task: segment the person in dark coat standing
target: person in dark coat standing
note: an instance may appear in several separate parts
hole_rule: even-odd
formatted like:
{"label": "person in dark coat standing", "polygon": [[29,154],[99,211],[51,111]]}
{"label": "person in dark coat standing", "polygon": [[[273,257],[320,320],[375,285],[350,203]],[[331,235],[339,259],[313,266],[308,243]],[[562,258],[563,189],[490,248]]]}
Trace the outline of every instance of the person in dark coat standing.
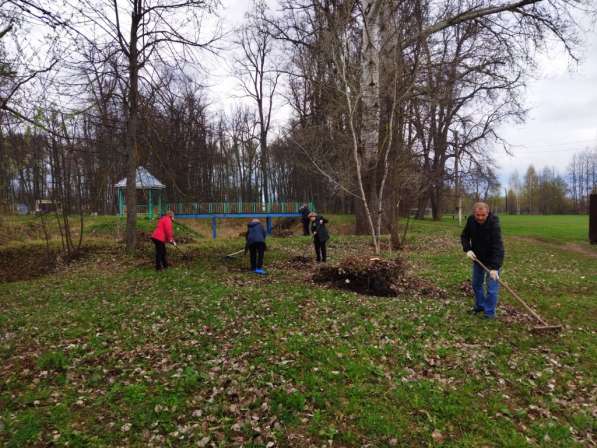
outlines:
{"label": "person in dark coat standing", "polygon": [[158,220],[155,230],[152,234],[151,238],[155,246],[155,266],[157,271],[168,268],[166,249],[166,243],[169,243],[175,246],[176,244],[174,239],[173,224],[174,215],[173,211],[169,210]]}
{"label": "person in dark coat standing", "polygon": [[[472,282],[475,298],[475,305],[470,312],[475,314],[483,312],[485,318],[494,319],[498,300],[499,284],[499,273],[505,254],[501,233],[499,218],[490,212],[489,207],[486,203],[478,202],[473,205],[473,215],[469,216],[461,235],[461,243],[466,256],[473,261]],[[488,274],[476,260],[480,261],[491,270]],[[483,289],[486,282],[486,291]]]}
{"label": "person in dark coat standing", "polygon": [[327,257],[326,248],[326,243],[329,239],[329,234],[327,229],[325,225],[328,221],[324,217],[313,212],[308,215],[311,222],[311,231],[313,235],[313,238],[317,262],[326,262]]}
{"label": "person in dark coat standing", "polygon": [[264,253],[266,249],[265,239],[266,241],[266,231],[265,229],[258,219],[254,219],[247,225],[248,229],[246,235],[246,241],[245,252],[248,248],[250,255],[251,271],[261,275],[267,274],[263,267]]}
{"label": "person in dark coat standing", "polygon": [[307,204],[303,204],[299,210],[301,214],[301,219],[303,227],[303,235],[308,237],[309,233],[309,226],[310,222],[309,215],[311,212],[309,209]]}

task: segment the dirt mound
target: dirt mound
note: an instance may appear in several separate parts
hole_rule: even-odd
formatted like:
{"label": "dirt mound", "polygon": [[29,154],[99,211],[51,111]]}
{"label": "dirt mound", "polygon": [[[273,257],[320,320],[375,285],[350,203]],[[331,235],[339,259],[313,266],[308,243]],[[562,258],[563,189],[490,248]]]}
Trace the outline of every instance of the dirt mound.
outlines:
{"label": "dirt mound", "polygon": [[11,282],[30,279],[40,277],[48,274],[54,271],[57,265],[57,252],[52,250],[48,251],[43,245],[24,248],[18,247],[2,250],[0,256],[0,282]]}
{"label": "dirt mound", "polygon": [[72,263],[85,258],[89,251],[86,247],[82,247],[78,253],[68,256],[54,247],[49,249],[43,245],[27,245],[8,248],[0,251],[0,282],[12,282],[32,279],[48,275],[59,270]]}
{"label": "dirt mound", "polygon": [[387,297],[395,297],[404,295],[443,298],[447,297],[445,291],[426,281],[408,273],[405,263],[401,259],[385,260],[375,257],[354,257],[345,258],[338,266],[321,266],[313,276],[313,281],[319,283],[329,283],[339,288],[346,289],[364,294]]}

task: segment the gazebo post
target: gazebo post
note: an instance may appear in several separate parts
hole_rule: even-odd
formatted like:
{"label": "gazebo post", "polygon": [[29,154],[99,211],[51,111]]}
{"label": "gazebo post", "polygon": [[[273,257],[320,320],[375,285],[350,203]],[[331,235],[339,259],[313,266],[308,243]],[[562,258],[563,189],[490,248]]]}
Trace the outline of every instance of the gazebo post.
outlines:
{"label": "gazebo post", "polygon": [[151,187],[148,191],[148,212],[147,216],[150,221],[153,217],[153,212],[152,195],[152,191]]}
{"label": "gazebo post", "polygon": [[117,190],[118,194],[119,214],[120,216],[124,216],[124,200],[122,188],[118,188]]}

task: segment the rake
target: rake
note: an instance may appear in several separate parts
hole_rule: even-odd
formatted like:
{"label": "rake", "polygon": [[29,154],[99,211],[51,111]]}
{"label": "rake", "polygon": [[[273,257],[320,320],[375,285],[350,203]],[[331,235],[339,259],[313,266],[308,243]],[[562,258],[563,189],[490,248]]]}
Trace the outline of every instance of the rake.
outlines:
{"label": "rake", "polygon": [[246,249],[242,249],[235,252],[228,254],[223,257],[226,259],[231,259],[235,256],[246,251],[244,250]]}
{"label": "rake", "polygon": [[182,259],[186,261],[190,261],[192,260],[192,256],[188,253],[187,252],[182,250],[178,245],[173,245],[178,251],[181,255]]}
{"label": "rake", "polygon": [[[536,326],[530,329],[533,332],[557,332],[561,331],[562,327],[561,325],[550,325],[537,313],[506,283],[501,280],[498,275],[498,281],[500,285],[507,289],[510,293],[541,325]],[[490,272],[489,268],[485,266],[482,262],[475,257],[475,261],[488,273]]]}

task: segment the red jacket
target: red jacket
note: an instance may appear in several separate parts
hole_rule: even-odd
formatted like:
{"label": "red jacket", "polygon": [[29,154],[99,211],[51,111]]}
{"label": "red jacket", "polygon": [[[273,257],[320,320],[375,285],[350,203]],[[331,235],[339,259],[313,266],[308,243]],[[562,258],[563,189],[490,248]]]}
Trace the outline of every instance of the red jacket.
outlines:
{"label": "red jacket", "polygon": [[173,241],[173,225],[171,216],[165,215],[159,219],[156,228],[152,234],[151,238],[165,243]]}

